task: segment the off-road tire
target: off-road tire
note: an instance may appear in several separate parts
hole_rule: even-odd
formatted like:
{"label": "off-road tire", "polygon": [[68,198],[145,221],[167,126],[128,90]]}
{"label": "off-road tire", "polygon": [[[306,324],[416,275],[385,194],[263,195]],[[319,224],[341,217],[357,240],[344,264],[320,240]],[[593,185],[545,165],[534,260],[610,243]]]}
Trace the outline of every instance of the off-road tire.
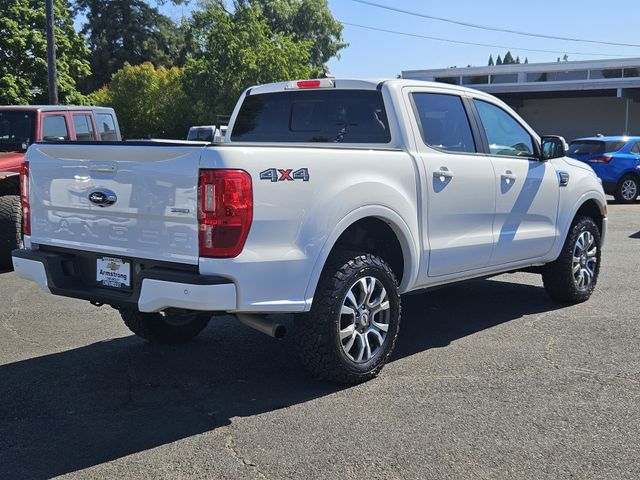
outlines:
{"label": "off-road tire", "polygon": [[[557,260],[543,267],[542,276],[544,286],[548,294],[555,300],[562,303],[575,304],[588,300],[594,291],[599,276],[601,252],[601,240],[599,228],[591,217],[579,216],[574,221],[567,236],[560,255]],[[594,237],[595,246],[597,247],[595,272],[591,284],[585,289],[579,288],[574,277],[573,268],[573,254],[576,243],[581,234],[588,230]]]}
{"label": "off-road tire", "polygon": [[[120,314],[125,324],[134,334],[151,342],[165,344],[182,343],[190,340],[199,334],[207,325],[211,317],[211,314],[192,314],[178,317],[177,315],[164,315],[161,313],[144,313],[134,309],[121,309]],[[171,323],[171,319],[181,318],[179,323]]]}
{"label": "off-road tire", "polygon": [[12,269],[12,263],[11,252],[16,249],[21,247],[22,243],[21,208],[20,196],[15,195],[0,196],[0,270]]}
{"label": "off-road tire", "polygon": [[[312,307],[309,313],[298,315],[295,322],[295,339],[299,355],[304,365],[311,374],[319,378],[346,384],[357,384],[373,378],[381,371],[394,349],[399,329],[401,317],[401,300],[397,280],[389,265],[381,258],[373,254],[351,251],[339,251],[330,258],[325,266],[315,293]],[[390,307],[389,327],[384,341],[376,355],[365,363],[356,363],[345,354],[339,336],[340,312],[347,293],[357,280],[366,276],[372,276],[383,285],[387,293]]]}
{"label": "off-road tire", "polygon": [[[614,197],[617,202],[625,204],[630,204],[635,203],[637,198],[640,193],[640,182],[637,176],[628,174],[623,176],[616,186]],[[636,195],[632,198],[625,198],[623,194],[623,184],[630,181],[634,182],[635,186]]]}

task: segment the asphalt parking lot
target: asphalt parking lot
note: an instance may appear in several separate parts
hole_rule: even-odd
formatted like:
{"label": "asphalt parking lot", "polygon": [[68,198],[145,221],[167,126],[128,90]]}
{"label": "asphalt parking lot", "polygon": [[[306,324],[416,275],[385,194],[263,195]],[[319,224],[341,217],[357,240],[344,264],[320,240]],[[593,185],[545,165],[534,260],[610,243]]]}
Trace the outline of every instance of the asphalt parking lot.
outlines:
{"label": "asphalt parking lot", "polygon": [[610,227],[597,291],[589,302],[568,308],[555,304],[544,293],[539,276],[521,273],[449,287],[426,294],[404,297],[404,317],[396,353],[379,378],[360,386],[345,388],[310,379],[298,364],[291,337],[277,341],[241,325],[229,317],[214,319],[202,336],[186,346],[154,347],[131,335],[116,312],[107,307],[95,308],[85,302],[49,296],[11,273],[0,273],[0,478],[171,478],[435,478],[557,478],[640,479],[640,320],[640,205],[610,205]]}

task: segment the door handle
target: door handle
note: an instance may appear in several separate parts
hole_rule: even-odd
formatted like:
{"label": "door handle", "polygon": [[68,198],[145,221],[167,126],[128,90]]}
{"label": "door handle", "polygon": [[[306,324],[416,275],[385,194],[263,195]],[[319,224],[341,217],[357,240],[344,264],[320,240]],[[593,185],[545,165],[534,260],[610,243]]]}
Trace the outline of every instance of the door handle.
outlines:
{"label": "door handle", "polygon": [[509,184],[516,181],[516,176],[509,170],[500,176],[503,178],[501,179],[505,180],[506,183]]}
{"label": "door handle", "polygon": [[450,171],[447,167],[441,166],[440,169],[433,172],[434,177],[438,178],[443,182],[449,179],[453,178],[454,175],[452,171]]}

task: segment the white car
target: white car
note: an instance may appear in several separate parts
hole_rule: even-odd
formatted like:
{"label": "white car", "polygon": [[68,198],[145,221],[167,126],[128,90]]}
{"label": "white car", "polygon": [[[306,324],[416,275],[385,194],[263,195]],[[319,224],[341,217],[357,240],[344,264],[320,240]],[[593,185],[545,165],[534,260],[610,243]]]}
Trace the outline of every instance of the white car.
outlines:
{"label": "white car", "polygon": [[223,124],[220,128],[214,125],[206,125],[204,126],[194,126],[190,127],[187,137],[187,141],[204,141],[216,143],[223,143],[228,126]]}
{"label": "white car", "polygon": [[607,224],[607,208],[603,188],[589,165],[564,157],[566,145],[560,137],[539,137],[508,105],[485,93],[449,85],[407,80],[368,81],[324,79],[263,85],[246,90],[236,106],[224,145],[197,146],[144,143],[115,145],[36,144],[28,150],[29,178],[24,179],[25,248],[12,254],[16,272],[50,292],[117,308],[131,331],[153,342],[176,342],[191,339],[205,327],[213,314],[229,313],[251,326],[276,337],[284,335],[284,326],[274,322],[268,314],[296,313],[295,332],[302,360],[313,374],[349,384],[375,377],[392,353],[401,317],[401,294],[464,280],[520,270],[540,272],[549,295],[564,303],[588,300],[596,285]]}

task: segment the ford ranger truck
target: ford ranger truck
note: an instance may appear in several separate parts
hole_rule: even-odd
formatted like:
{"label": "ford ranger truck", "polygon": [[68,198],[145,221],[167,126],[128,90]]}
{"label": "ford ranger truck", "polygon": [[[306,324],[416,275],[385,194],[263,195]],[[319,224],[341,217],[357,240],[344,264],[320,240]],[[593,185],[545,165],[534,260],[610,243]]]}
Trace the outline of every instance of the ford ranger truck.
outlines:
{"label": "ford ranger truck", "polygon": [[27,147],[37,141],[91,140],[114,141],[121,140],[120,133],[115,113],[112,108],[79,106],[45,106],[20,105],[16,106],[0,106],[0,271],[12,266],[11,251],[21,245],[22,232],[19,177]]}
{"label": "ford ranger truck", "polygon": [[549,295],[562,303],[586,302],[596,286],[607,225],[607,205],[602,187],[590,166],[565,156],[567,145],[561,137],[539,137],[510,107],[488,94],[456,86],[410,80],[376,81],[317,79],[256,86],[245,91],[235,107],[224,144],[203,146],[164,143],[82,144],[37,143],[29,148],[23,179],[24,248],[13,252],[14,271],[52,293],[118,309],[126,325],[136,334],[152,342],[183,342],[197,335],[216,314],[233,314],[243,323],[278,338],[286,332],[271,314],[295,314],[294,335],[303,364],[316,376],[353,384],[375,377],[392,354],[400,323],[402,294],[475,278],[522,270],[540,272]]}

